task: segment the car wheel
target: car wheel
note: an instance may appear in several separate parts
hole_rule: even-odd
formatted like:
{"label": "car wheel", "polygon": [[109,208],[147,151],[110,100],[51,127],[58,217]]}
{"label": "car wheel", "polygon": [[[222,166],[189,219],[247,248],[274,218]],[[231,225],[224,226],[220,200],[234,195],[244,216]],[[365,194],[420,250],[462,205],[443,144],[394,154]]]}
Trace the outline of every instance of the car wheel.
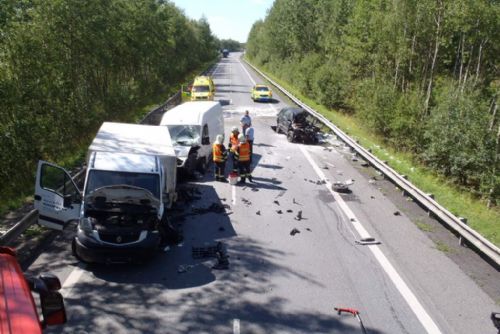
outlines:
{"label": "car wheel", "polygon": [[205,174],[207,167],[207,163],[206,158],[203,157],[199,159],[197,165],[197,171],[203,174]]}
{"label": "car wheel", "polygon": [[291,131],[288,131],[287,135],[287,139],[288,141],[293,143],[295,138],[294,139],[295,135],[294,137],[294,131],[290,130]]}

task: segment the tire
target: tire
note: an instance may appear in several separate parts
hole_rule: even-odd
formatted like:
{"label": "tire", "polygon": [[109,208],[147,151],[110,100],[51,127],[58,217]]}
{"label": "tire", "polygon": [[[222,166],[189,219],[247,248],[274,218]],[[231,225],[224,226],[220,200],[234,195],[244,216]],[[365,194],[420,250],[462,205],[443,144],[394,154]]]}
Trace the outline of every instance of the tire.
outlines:
{"label": "tire", "polygon": [[287,140],[292,143],[295,141],[294,134],[294,133],[291,129],[289,132],[288,130],[287,136]]}
{"label": "tire", "polygon": [[205,173],[207,169],[207,162],[206,158],[203,157],[199,159],[196,168],[196,170],[202,174],[206,174]]}
{"label": "tire", "polygon": [[276,128],[276,130],[275,130],[277,134],[280,134],[281,132],[279,125],[279,123],[277,123]]}

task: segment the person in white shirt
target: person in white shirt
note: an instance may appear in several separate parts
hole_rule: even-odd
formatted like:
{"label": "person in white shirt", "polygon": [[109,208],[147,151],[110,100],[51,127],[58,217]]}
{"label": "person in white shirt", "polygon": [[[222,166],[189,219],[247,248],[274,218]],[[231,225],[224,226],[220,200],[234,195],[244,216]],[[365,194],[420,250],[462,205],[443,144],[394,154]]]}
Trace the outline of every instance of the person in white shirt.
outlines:
{"label": "person in white shirt", "polygon": [[249,144],[250,148],[250,164],[252,161],[253,151],[254,133],[254,128],[250,125],[246,128],[245,133],[245,135],[246,139]]}
{"label": "person in white shirt", "polygon": [[242,133],[245,134],[246,129],[251,126],[251,118],[249,115],[249,111],[247,110],[246,109],[245,114],[240,120],[240,121],[242,128]]}

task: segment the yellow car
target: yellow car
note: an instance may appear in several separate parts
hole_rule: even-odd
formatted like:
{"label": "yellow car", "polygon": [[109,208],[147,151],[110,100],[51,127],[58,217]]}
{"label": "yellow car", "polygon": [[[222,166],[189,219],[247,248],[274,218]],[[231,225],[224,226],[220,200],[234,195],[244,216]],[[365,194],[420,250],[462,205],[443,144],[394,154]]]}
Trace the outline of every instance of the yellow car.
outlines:
{"label": "yellow car", "polygon": [[215,90],[215,86],[212,79],[208,76],[197,76],[194,80],[191,91],[191,101],[200,101],[206,100],[204,101],[214,101]]}
{"label": "yellow car", "polygon": [[268,85],[256,84],[252,89],[251,93],[251,97],[253,101],[271,101],[272,99],[272,92]]}

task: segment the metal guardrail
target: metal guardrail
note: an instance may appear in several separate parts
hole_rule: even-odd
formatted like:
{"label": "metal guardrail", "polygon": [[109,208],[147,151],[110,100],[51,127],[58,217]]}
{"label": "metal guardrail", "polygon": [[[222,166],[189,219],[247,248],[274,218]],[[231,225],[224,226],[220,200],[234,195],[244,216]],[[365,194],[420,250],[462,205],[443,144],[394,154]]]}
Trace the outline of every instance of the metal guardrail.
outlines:
{"label": "metal guardrail", "polygon": [[254,66],[245,59],[243,60],[258,73],[276,87],[296,104],[303,108],[312,115],[318,119],[326,126],[332,130],[337,137],[338,137],[354,150],[360,156],[381,172],[381,173],[423,206],[437,218],[448,226],[475,247],[494,264],[500,268],[500,249],[473,229],[464,223],[458,218],[437,202],[430,196],[419,189],[404,177],[397,172],[360,145],[322,115],[301,101]]}

